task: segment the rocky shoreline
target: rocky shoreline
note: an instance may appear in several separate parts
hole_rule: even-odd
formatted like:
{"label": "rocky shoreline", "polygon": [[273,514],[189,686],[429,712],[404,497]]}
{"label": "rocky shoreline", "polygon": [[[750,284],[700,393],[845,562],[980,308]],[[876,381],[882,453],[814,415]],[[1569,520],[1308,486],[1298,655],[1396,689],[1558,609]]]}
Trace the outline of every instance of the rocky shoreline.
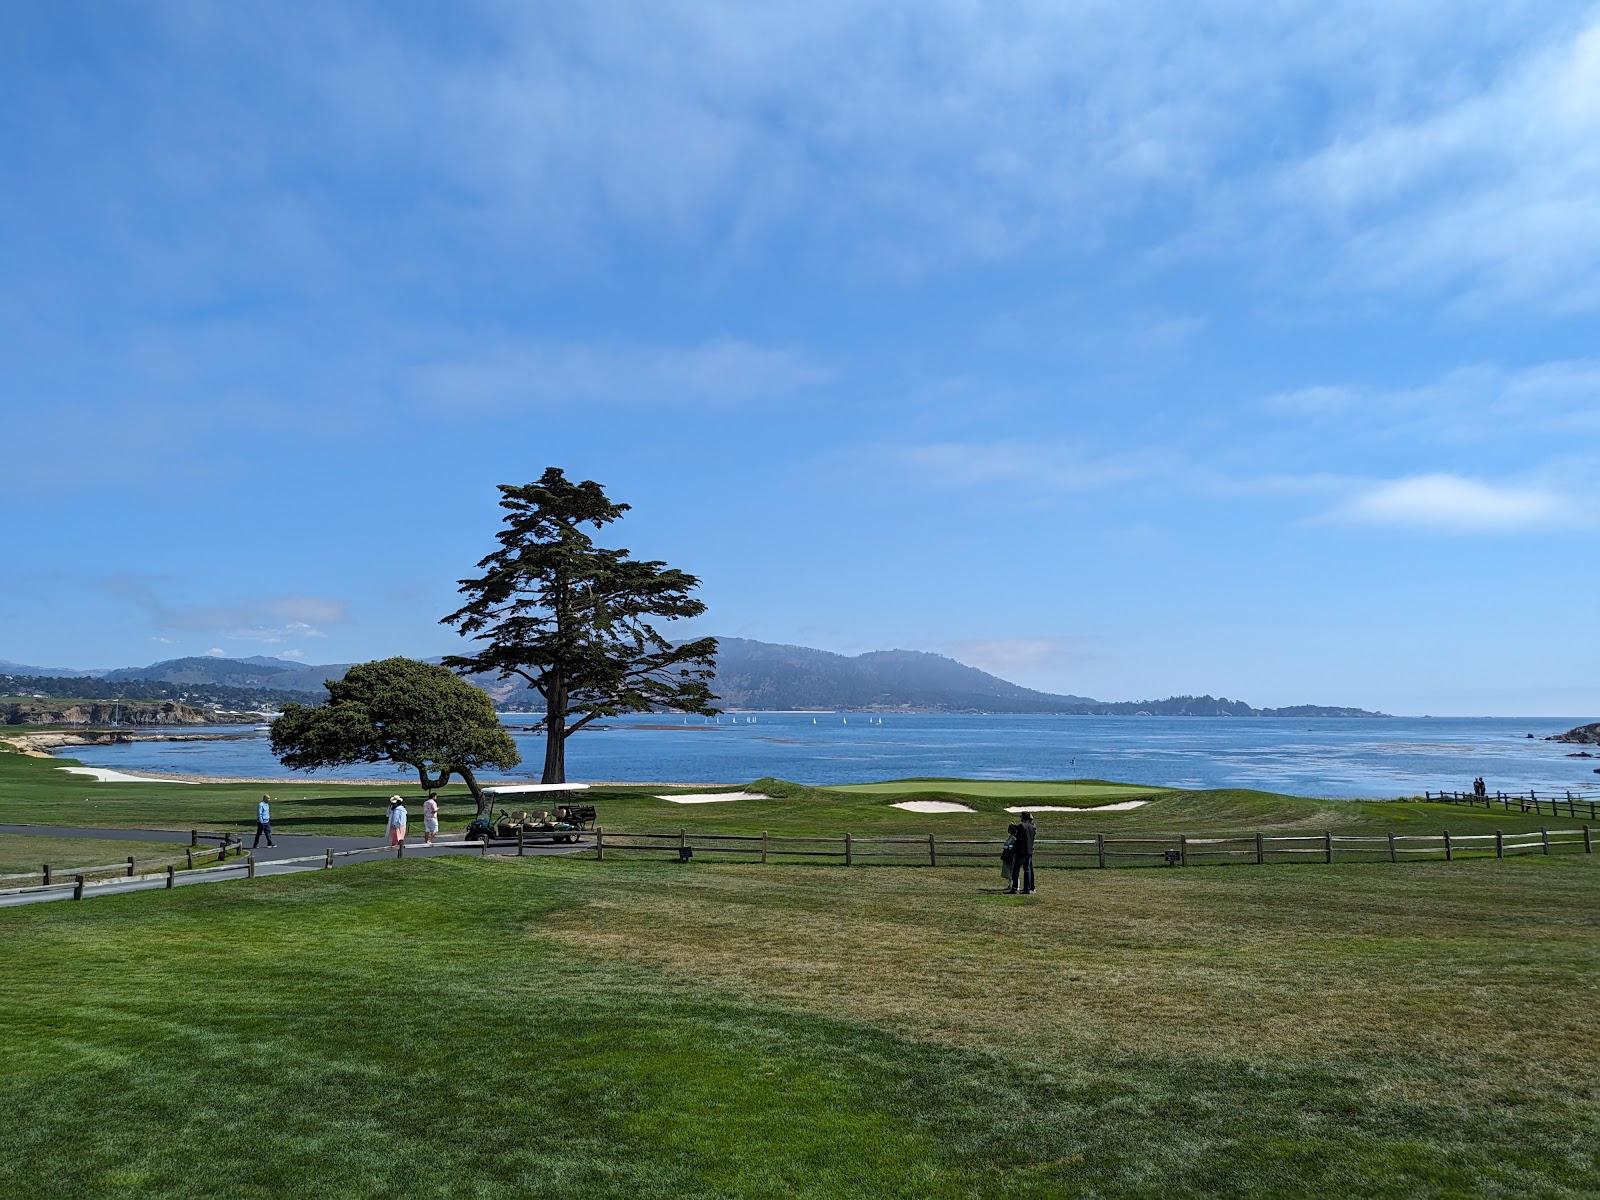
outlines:
{"label": "rocky shoreline", "polygon": [[210,732],[198,733],[115,730],[79,730],[45,731],[33,733],[0,734],[0,742],[18,752],[31,757],[53,757],[53,750],[74,746],[124,744],[140,741],[219,741],[243,739],[255,735],[246,732],[234,733]]}
{"label": "rocky shoreline", "polygon": [[1544,740],[1561,743],[1587,745],[1600,745],[1600,721],[1576,727],[1561,734],[1548,737]]}

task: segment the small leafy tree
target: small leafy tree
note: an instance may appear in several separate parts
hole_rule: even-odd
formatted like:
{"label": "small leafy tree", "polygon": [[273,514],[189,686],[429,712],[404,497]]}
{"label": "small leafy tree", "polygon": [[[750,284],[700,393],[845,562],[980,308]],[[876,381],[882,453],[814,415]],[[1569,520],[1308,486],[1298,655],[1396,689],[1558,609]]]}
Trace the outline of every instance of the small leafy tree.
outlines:
{"label": "small leafy tree", "polygon": [[584,527],[598,530],[628,512],[629,505],[611,502],[597,482],[570,482],[560,468],[550,467],[535,484],[499,486],[505,516],[497,550],[478,562],[483,575],[459,581],[466,604],[441,620],[481,644],[476,654],[446,657],[445,664],[461,672],[493,672],[498,679],[520,678],[544,698],[546,746],[542,782],[565,783],[565,739],[595,720],[628,712],[668,710],[709,714],[716,712],[710,687],[717,645],[713,637],[672,644],[652,622],[700,616],[706,606],[691,595],[699,579],[659,561],[637,561],[624,549],[599,548]]}
{"label": "small leafy tree", "polygon": [[325,682],[329,700],[321,706],[288,705],[270,727],[271,750],[290,769],[310,771],[333,766],[390,761],[414,768],[424,789],[442,788],[453,775],[460,775],[474,796],[480,816],[489,808],[475,775],[484,766],[507,770],[521,761],[512,739],[500,723],[488,695],[443,667],[398,656],[353,666],[342,679]]}

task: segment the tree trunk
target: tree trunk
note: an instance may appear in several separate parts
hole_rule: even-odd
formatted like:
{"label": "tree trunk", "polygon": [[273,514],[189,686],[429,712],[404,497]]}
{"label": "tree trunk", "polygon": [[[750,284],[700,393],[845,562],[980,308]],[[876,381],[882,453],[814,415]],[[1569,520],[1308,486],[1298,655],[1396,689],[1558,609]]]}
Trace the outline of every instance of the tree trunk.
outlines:
{"label": "tree trunk", "polygon": [[547,691],[546,735],[547,739],[546,752],[541,782],[545,784],[562,784],[566,783],[565,770],[565,743],[566,691],[563,678],[558,674],[553,674],[549,681]]}
{"label": "tree trunk", "polygon": [[415,765],[418,771],[420,785],[426,791],[432,791],[442,789],[447,783],[451,774],[451,770],[447,768],[441,768],[437,777],[431,780],[424,765]]}
{"label": "tree trunk", "polygon": [[463,767],[458,770],[476,802],[476,814],[479,818],[488,816],[493,804],[484,794],[471,768]]}
{"label": "tree trunk", "polygon": [[541,782],[547,784],[562,784],[566,783],[565,768],[565,732],[559,725],[548,732],[545,758]]}

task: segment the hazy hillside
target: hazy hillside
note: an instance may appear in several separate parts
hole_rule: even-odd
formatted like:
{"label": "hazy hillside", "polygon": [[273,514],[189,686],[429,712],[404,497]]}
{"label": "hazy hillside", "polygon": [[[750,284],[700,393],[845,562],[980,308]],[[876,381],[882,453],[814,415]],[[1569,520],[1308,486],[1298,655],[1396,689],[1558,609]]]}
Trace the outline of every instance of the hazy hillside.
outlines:
{"label": "hazy hillside", "polygon": [[[907,709],[956,712],[1057,713],[1092,715],[1215,716],[1372,716],[1361,709],[1305,705],[1282,709],[1257,709],[1244,702],[1209,696],[1180,696],[1157,700],[1109,702],[1071,694],[1059,695],[1031,690],[939,654],[894,649],[849,656],[816,649],[735,638],[721,638],[715,689],[722,707],[734,709]],[[160,683],[191,700],[200,688],[215,691],[201,702],[224,703],[250,693],[260,702],[279,702],[285,697],[314,701],[324,696],[324,680],[342,677],[350,664],[304,664],[257,656],[251,658],[187,657],[101,673],[104,683],[95,688],[86,681],[71,690],[78,693],[127,694],[138,680]],[[488,691],[502,710],[538,710],[541,699],[529,690],[480,676],[471,681]],[[0,674],[58,674],[31,668],[8,671],[0,664]],[[35,689],[63,695],[55,686]]]}
{"label": "hazy hillside", "polygon": [[323,694],[323,681],[342,677],[351,664],[306,665],[268,658],[233,659],[218,657],[188,657],[158,662],[145,667],[124,668],[108,672],[102,677],[111,682],[127,680],[159,680],[175,684],[214,685],[235,688],[265,688],[277,691]]}
{"label": "hazy hillside", "polygon": [[1030,690],[949,658],[931,653],[901,650],[871,652],[851,657],[815,649],[734,638],[721,638],[715,687],[725,708],[913,708],[1023,712],[1057,712],[1094,701],[1074,696],[1057,696]]}

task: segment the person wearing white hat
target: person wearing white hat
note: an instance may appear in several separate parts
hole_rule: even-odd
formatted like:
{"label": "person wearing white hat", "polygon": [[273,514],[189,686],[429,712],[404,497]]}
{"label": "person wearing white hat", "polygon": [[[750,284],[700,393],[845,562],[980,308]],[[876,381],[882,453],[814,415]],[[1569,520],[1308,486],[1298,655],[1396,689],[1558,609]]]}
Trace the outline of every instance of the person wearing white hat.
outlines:
{"label": "person wearing white hat", "polygon": [[388,845],[396,846],[404,842],[406,837],[407,815],[402,799],[398,794],[390,797],[388,823]]}

